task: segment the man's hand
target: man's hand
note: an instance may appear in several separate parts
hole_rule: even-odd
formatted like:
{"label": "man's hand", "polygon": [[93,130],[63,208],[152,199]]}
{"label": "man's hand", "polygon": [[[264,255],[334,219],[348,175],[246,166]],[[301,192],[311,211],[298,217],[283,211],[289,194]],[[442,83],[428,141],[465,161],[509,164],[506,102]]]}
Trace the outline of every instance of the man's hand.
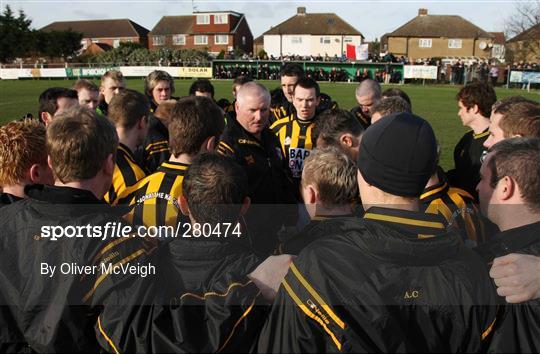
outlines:
{"label": "man's hand", "polygon": [[259,287],[264,298],[269,302],[273,302],[281,283],[288,271],[289,266],[295,257],[291,255],[281,255],[277,256],[270,256],[263,262],[251,273],[247,276]]}
{"label": "man's hand", "polygon": [[505,297],[507,302],[512,303],[517,303],[540,298],[540,257],[522,254],[511,254],[495,259],[489,274],[494,280],[498,288],[497,291],[500,296]]}

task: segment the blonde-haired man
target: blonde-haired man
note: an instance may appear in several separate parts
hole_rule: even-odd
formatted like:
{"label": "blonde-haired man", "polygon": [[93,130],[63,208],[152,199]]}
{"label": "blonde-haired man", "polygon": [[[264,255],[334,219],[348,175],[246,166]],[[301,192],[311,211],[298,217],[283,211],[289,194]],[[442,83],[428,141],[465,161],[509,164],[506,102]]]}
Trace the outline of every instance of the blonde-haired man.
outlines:
{"label": "blonde-haired man", "polygon": [[126,83],[125,79],[120,71],[110,70],[105,73],[101,78],[101,84],[99,89],[100,97],[100,103],[97,108],[97,112],[103,115],[108,115],[108,105],[114,95],[122,91],[126,88]]}
{"label": "blonde-haired man", "polygon": [[301,191],[311,222],[299,233],[287,240],[279,248],[279,253],[298,254],[306,246],[317,239],[311,231],[322,221],[332,218],[352,216],[359,193],[357,181],[357,175],[355,163],[348,158],[343,152],[334,147],[315,149],[306,160],[302,174]]}

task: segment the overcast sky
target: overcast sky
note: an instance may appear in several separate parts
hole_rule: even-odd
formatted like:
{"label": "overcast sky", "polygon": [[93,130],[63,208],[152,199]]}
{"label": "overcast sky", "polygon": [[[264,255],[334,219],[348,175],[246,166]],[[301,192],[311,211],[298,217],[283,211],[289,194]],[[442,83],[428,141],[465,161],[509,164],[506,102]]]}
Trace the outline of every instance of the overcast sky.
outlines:
{"label": "overcast sky", "polygon": [[460,15],[488,32],[494,31],[503,32],[505,19],[513,12],[516,1],[483,1],[479,0],[473,1],[456,0],[452,1],[351,1],[306,1],[302,2],[280,1],[262,1],[258,0],[246,1],[231,0],[227,1],[183,0],[122,0],[116,1],[94,0],[0,0],[2,8],[8,3],[14,10],[22,9],[32,20],[33,28],[40,28],[52,22],[74,20],[128,18],[148,29],[152,29],[162,16],[183,15],[190,14],[192,10],[201,11],[231,10],[245,14],[253,34],[256,37],[276,25],[294,15],[298,6],[305,6],[308,13],[330,12],[338,15],[358,30],[370,41],[394,30],[416,16],[419,8],[427,8],[430,14]]}

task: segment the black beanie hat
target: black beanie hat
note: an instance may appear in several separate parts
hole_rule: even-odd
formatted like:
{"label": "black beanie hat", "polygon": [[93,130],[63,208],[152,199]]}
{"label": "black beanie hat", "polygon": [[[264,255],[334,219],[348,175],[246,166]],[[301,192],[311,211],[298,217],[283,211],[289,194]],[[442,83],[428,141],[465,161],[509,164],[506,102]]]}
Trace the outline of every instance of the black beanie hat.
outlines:
{"label": "black beanie hat", "polygon": [[435,135],[429,123],[416,115],[408,113],[396,113],[384,117],[369,127],[364,133],[362,137],[358,162],[358,168],[366,182],[392,195],[407,197],[419,197],[424,189],[427,182],[435,169],[437,161],[437,148]]}

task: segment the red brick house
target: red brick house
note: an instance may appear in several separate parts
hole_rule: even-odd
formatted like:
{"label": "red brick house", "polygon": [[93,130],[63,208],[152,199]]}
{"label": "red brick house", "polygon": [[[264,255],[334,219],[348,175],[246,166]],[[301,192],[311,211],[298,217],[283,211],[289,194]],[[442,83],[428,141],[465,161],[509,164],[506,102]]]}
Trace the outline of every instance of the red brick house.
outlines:
{"label": "red brick house", "polygon": [[110,20],[94,20],[72,21],[64,21],[54,22],[42,28],[41,31],[49,32],[50,31],[62,31],[70,29],[74,31],[83,33],[83,39],[81,43],[83,46],[82,50],[86,50],[92,43],[97,43],[106,44],[114,48],[118,47],[121,42],[129,42],[138,43],[148,48],[148,29],[147,29],[128,19],[112,19]]}
{"label": "red brick house", "polygon": [[231,11],[225,11],[221,12],[195,12],[191,15],[185,16],[164,16],[149,33],[149,49],[158,49],[166,46],[181,49],[203,49],[207,48],[209,52],[216,54],[222,51],[228,52],[236,48],[248,53],[252,51],[253,45],[253,36],[246,19],[245,15]]}

